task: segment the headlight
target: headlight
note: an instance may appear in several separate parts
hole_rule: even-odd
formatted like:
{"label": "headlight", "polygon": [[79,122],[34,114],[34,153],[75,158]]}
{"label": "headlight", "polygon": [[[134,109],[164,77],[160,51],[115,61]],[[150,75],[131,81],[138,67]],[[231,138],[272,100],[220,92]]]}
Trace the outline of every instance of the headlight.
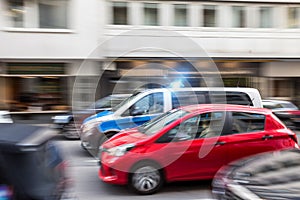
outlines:
{"label": "headlight", "polygon": [[61,116],[53,116],[52,119],[54,123],[59,123],[64,124],[69,123],[72,118],[72,115],[63,115]]}
{"label": "headlight", "polygon": [[107,153],[112,156],[116,156],[118,157],[122,156],[127,152],[135,147],[135,145],[133,144],[124,144],[126,145],[122,145],[111,148],[106,150]]}

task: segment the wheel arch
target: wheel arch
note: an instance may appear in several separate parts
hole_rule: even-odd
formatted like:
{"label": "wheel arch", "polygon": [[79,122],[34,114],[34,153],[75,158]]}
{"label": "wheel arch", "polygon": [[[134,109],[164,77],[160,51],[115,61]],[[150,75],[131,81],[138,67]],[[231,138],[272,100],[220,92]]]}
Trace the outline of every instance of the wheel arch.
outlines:
{"label": "wheel arch", "polygon": [[102,133],[100,131],[99,135],[100,134],[99,140],[98,138],[98,143],[96,149],[97,147],[97,154],[100,152],[98,152],[101,145],[107,140],[119,132],[119,130],[117,130],[111,129],[113,130],[108,130]]}
{"label": "wheel arch", "polygon": [[104,132],[103,133],[108,139],[114,135],[120,132],[120,130],[116,129],[109,129],[111,130],[107,130]]}

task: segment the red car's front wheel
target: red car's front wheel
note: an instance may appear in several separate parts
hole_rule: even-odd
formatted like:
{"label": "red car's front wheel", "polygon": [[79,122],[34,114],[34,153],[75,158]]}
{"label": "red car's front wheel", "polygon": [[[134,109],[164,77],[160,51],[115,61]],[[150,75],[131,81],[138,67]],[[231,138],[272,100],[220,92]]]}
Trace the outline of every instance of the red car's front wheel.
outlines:
{"label": "red car's front wheel", "polygon": [[153,163],[149,162],[143,162],[134,166],[132,170],[131,171],[129,178],[129,187],[135,192],[139,194],[147,195],[148,194],[152,194],[158,191],[162,186],[164,182],[163,174],[159,167]]}

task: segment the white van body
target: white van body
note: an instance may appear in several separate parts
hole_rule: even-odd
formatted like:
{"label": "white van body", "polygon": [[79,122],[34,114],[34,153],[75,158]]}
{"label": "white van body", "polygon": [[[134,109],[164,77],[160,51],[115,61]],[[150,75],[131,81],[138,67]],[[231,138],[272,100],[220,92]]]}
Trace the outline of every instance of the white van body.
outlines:
{"label": "white van body", "polygon": [[[196,92],[201,92],[199,91],[207,92],[211,95],[214,95],[215,92],[220,92],[221,97],[223,95],[222,100],[228,101],[227,100],[225,96],[226,92],[231,92],[242,93],[247,94],[252,103],[248,106],[252,106],[258,108],[263,108],[261,96],[258,90],[253,88],[243,88],[221,87],[213,87],[209,88],[203,87],[195,87],[193,88],[178,88],[174,89],[170,88],[163,88],[146,90],[140,93],[134,98],[129,102],[115,111],[115,116],[121,116],[124,112],[126,110],[141,99],[146,96],[152,94],[162,92],[164,97],[164,112],[168,111],[176,107],[176,106],[173,105],[172,98],[172,93],[181,92],[185,93],[186,92],[190,92],[194,95],[197,96]],[[183,104],[179,106],[185,106],[185,104]],[[244,105],[246,104],[241,104]]]}

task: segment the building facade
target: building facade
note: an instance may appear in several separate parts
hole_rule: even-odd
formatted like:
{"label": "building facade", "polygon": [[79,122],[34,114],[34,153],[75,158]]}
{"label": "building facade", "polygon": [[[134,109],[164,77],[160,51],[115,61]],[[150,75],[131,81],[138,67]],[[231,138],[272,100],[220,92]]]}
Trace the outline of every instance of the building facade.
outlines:
{"label": "building facade", "polygon": [[98,98],[113,92],[128,93],[140,88],[170,85],[180,79],[187,86],[213,86],[217,85],[257,87],[264,98],[275,98],[292,100],[299,105],[300,93],[297,89],[299,84],[300,68],[300,1],[271,0],[246,0],[185,1],[91,0],[87,1],[75,0],[0,0],[0,38],[1,42],[0,53],[0,100],[14,113],[40,112],[53,113],[65,110],[71,106],[83,107]]}

